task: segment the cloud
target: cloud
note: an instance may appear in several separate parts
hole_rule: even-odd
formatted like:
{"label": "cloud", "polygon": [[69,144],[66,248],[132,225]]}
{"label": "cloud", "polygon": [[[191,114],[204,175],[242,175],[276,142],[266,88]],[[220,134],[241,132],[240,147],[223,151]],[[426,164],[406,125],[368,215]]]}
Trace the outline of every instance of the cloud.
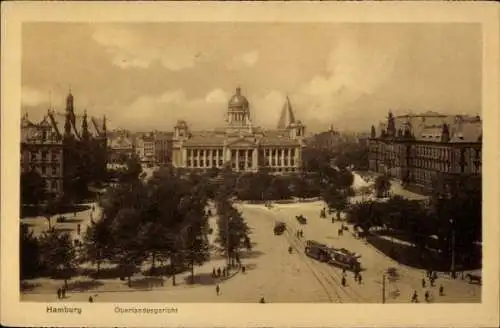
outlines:
{"label": "cloud", "polygon": [[50,92],[44,92],[38,89],[28,86],[23,86],[21,91],[22,95],[21,96],[21,100],[22,106],[31,107],[42,105],[49,105],[50,101]]}
{"label": "cloud", "polygon": [[179,71],[194,67],[200,56],[200,55],[195,49],[191,49],[177,45],[170,45],[167,43],[159,43],[149,42],[148,39],[140,35],[135,31],[123,28],[105,26],[96,27],[92,36],[95,41],[106,49],[106,51],[110,56],[111,63],[116,66],[124,69],[131,68],[147,69],[154,63],[158,63],[164,67],[172,71]]}
{"label": "cloud", "polygon": [[230,69],[236,69],[254,66],[257,62],[259,58],[259,55],[257,51],[249,51],[251,52],[241,53],[237,55],[228,63],[227,67]]}
{"label": "cloud", "polygon": [[332,49],[325,65],[325,73],[316,75],[312,79],[300,86],[294,95],[295,102],[300,110],[299,116],[302,120],[319,122],[323,121],[341,123],[346,112],[353,110],[351,106],[359,100],[376,93],[380,86],[385,84],[394,71],[394,61],[397,56],[398,46],[381,40],[381,45],[374,47],[368,43],[361,42],[358,38],[347,35],[340,38]]}
{"label": "cloud", "polygon": [[179,88],[175,90],[168,90],[158,95],[146,95],[138,97],[119,114],[112,119],[119,126],[136,130],[145,130],[159,128],[166,130],[172,130],[177,120],[184,119],[195,129],[207,129],[224,124],[224,116],[226,112],[227,93],[220,89],[215,89],[207,93],[205,96],[197,98],[188,98],[185,92]]}
{"label": "cloud", "polygon": [[[200,97],[189,98],[182,89],[169,90],[157,95],[146,95],[138,97],[111,120],[118,126],[135,130],[145,130],[157,128],[171,130],[178,119],[186,120],[193,130],[213,129],[215,127],[223,127],[225,123],[225,116],[227,112],[227,101],[233,93],[217,88]],[[274,90],[267,93],[247,95],[250,105],[251,117],[255,125],[271,128],[276,128],[286,96],[280,92]]]}
{"label": "cloud", "polygon": [[256,125],[260,125],[267,128],[276,128],[281,114],[281,111],[287,97],[282,92],[275,90],[273,90],[269,92],[264,94],[257,94],[253,95],[249,98],[250,106],[251,116],[254,121]]}
{"label": "cloud", "polygon": [[226,92],[221,89],[215,89],[207,94],[204,100],[208,103],[226,103],[230,97],[231,95],[227,92]]}

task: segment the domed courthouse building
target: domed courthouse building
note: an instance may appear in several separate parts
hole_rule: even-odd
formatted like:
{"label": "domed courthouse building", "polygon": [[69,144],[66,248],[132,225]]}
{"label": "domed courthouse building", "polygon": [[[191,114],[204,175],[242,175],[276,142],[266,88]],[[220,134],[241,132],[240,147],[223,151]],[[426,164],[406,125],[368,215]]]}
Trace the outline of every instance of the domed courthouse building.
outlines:
{"label": "domed courthouse building", "polygon": [[255,172],[260,169],[265,168],[274,173],[288,173],[299,172],[301,168],[302,152],[304,145],[305,126],[295,118],[290,101],[287,96],[277,129],[273,130],[268,130],[252,125],[250,113],[250,102],[241,94],[241,89],[237,88],[235,94],[229,99],[226,117],[226,125],[211,131],[191,131],[186,122],[182,120],[178,121],[174,129],[172,157],[173,167],[202,170],[214,168],[221,168],[227,164],[236,172]]}

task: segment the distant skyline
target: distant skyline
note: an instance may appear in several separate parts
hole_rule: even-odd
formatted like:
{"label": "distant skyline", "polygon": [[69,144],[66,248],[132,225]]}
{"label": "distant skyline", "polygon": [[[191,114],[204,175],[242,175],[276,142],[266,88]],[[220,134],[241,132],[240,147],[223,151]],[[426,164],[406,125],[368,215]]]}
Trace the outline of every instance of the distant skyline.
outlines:
{"label": "distant skyline", "polygon": [[110,128],[123,128],[136,131],[171,130],[178,119],[184,119],[195,129],[209,129],[223,125],[228,99],[239,85],[249,101],[252,117],[256,125],[275,129],[287,94],[290,98],[297,119],[302,120],[311,132],[327,129],[333,124],[334,129],[369,132],[371,124],[376,124],[386,116],[389,109],[398,114],[434,111],[446,114],[481,114],[482,40],[480,24],[450,23],[445,24],[349,23],[181,23],[88,24],[72,23],[23,23],[22,48],[22,109],[34,119],[41,118],[51,103],[54,110],[63,111],[66,95],[70,86],[75,99],[76,111],[86,109],[89,115],[107,115]]}

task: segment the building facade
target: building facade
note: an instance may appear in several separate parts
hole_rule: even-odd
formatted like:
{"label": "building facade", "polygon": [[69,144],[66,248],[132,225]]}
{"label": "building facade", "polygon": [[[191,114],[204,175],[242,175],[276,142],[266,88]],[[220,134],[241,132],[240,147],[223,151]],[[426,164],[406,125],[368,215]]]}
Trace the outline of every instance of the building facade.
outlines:
{"label": "building facade", "polygon": [[154,133],[155,145],[154,143],[155,155],[155,160],[156,164],[161,165],[170,165],[172,162],[173,135],[174,133],[170,132],[155,131]]}
{"label": "building facade", "polygon": [[127,160],[133,156],[135,152],[135,145],[133,135],[129,131],[125,130],[115,130],[108,133],[108,164],[114,165],[117,164],[124,164]]}
{"label": "building facade", "polygon": [[335,149],[341,143],[342,139],[342,135],[331,127],[328,131],[317,133],[312,136],[308,137],[306,140],[307,147],[326,151]]}
{"label": "building facade", "polygon": [[229,99],[226,120],[226,125],[212,131],[192,131],[185,121],[178,121],[174,129],[172,157],[173,167],[204,170],[212,168],[221,168],[226,165],[230,166],[234,172],[254,172],[262,168],[266,168],[275,173],[288,173],[300,171],[305,127],[299,120],[295,120],[295,116],[289,99],[287,98],[283,107],[280,121],[276,130],[267,130],[253,125],[250,118],[250,104],[246,97],[242,95],[241,89],[237,88],[235,94]]}
{"label": "building facade", "polygon": [[135,138],[135,150],[141,164],[153,166],[156,162],[155,153],[155,138],[152,132],[146,133],[138,133]]}
{"label": "building facade", "polygon": [[107,156],[106,118],[99,119],[95,117],[88,117],[85,111],[82,116],[75,113],[74,106],[74,98],[70,91],[66,99],[65,114],[50,109],[40,122],[36,123],[32,122],[26,113],[21,120],[21,154],[20,158],[21,172],[26,173],[34,169],[44,180],[47,193],[52,196],[63,195],[78,185],[83,188],[85,183],[105,176]]}
{"label": "building facade", "polygon": [[449,116],[436,113],[428,113],[417,115],[406,115],[394,117],[390,111],[386,121],[380,125],[378,133],[373,125],[369,141],[369,167],[371,171],[387,175],[393,178],[401,180],[409,189],[426,194],[432,193],[436,188],[444,189],[459,177],[468,176],[476,180],[480,185],[482,166],[482,123],[479,117],[461,116],[462,115]]}

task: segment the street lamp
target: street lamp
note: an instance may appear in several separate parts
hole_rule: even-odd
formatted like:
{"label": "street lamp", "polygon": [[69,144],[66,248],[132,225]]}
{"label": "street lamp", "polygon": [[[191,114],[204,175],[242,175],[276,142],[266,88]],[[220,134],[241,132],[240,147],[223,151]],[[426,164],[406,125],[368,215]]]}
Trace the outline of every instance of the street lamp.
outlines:
{"label": "street lamp", "polygon": [[227,221],[226,219],[226,246],[227,258],[227,262],[228,268],[230,265],[230,257],[229,240],[230,236],[229,227],[229,222],[231,219],[231,217],[228,217]]}
{"label": "street lamp", "polygon": [[384,273],[382,276],[382,303],[384,304],[386,300],[385,299],[385,293],[386,295],[385,289],[386,285],[385,287],[386,278]]}
{"label": "street lamp", "polygon": [[451,227],[451,267],[450,269],[453,279],[455,275],[455,237],[454,220],[452,219],[449,220]]}

